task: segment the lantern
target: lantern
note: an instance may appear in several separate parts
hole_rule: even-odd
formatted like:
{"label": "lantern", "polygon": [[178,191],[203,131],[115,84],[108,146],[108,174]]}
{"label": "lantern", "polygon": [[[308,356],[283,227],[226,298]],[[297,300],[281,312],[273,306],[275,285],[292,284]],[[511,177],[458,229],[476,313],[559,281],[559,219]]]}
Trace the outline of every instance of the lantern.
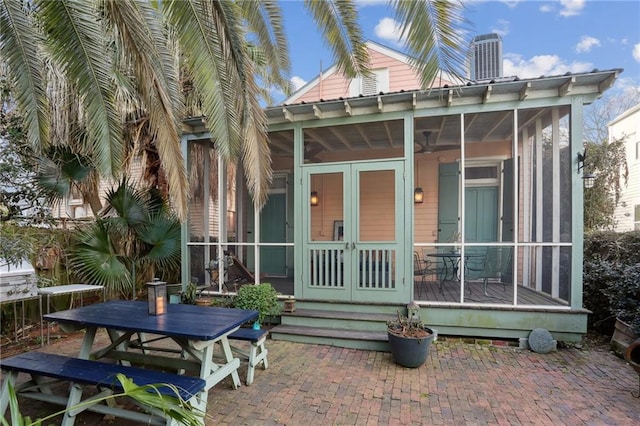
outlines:
{"label": "lantern", "polygon": [[157,278],[152,282],[147,283],[148,295],[148,313],[151,315],[161,315],[167,313],[167,283],[160,281]]}

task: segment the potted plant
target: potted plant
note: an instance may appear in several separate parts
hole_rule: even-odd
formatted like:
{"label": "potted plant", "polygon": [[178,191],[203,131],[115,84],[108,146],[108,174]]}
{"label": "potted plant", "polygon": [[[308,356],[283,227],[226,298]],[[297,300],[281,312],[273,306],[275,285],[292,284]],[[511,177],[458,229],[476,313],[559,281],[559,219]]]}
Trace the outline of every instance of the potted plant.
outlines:
{"label": "potted plant", "polygon": [[181,294],[181,303],[186,304],[196,304],[196,300],[198,295],[198,287],[196,283],[189,283],[186,288]]}
{"label": "potted plant", "polygon": [[407,306],[408,315],[404,316],[398,310],[396,318],[387,322],[387,334],[392,355],[396,363],[404,367],[415,368],[421,366],[426,360],[428,356],[431,343],[435,337],[434,331],[424,325],[418,314],[419,306],[414,302]]}
{"label": "potted plant", "polygon": [[254,324],[254,328],[259,328],[266,317],[279,315],[281,310],[277,297],[278,294],[270,283],[264,283],[257,285],[245,285],[239,288],[237,295],[234,300],[234,307],[241,309],[251,309],[256,310],[260,313],[258,319]]}

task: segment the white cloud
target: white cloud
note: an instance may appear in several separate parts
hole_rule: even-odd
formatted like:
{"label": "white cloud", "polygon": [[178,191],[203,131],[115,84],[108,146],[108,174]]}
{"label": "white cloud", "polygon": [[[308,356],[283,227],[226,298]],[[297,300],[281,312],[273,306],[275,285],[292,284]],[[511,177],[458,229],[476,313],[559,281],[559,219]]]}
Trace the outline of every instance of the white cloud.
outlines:
{"label": "white cloud", "polygon": [[544,4],[540,6],[539,10],[543,13],[548,13],[553,11],[554,9],[551,5],[547,4]]}
{"label": "white cloud", "polygon": [[394,19],[387,17],[381,19],[375,27],[374,30],[375,35],[383,40],[397,44],[401,42],[401,30],[400,26]]}
{"label": "white cloud", "polygon": [[560,75],[567,73],[565,72],[577,73],[590,71],[594,68],[592,64],[587,62],[578,62],[566,63],[558,55],[541,55],[535,56],[530,59],[524,59],[521,55],[515,54],[505,54],[503,62],[503,72],[505,76],[517,76],[520,78],[535,78],[543,75],[547,76]]}
{"label": "white cloud", "polygon": [[293,76],[290,80],[293,85],[294,90],[297,90],[304,86],[307,82],[307,81],[298,76]]}
{"label": "white cloud", "polygon": [[576,52],[580,53],[583,52],[589,52],[593,46],[600,46],[601,44],[599,39],[589,36],[582,36],[580,41],[576,46]]}
{"label": "white cloud", "polygon": [[494,33],[498,34],[503,37],[510,33],[510,23],[508,20],[500,19],[497,23],[498,27],[492,29],[491,31]]}
{"label": "white cloud", "polygon": [[566,17],[579,15],[585,5],[586,0],[559,0],[563,8],[560,12],[560,15]]}
{"label": "white cloud", "polygon": [[519,3],[520,3],[525,0],[501,0],[502,3],[506,4],[509,8],[513,9],[517,7]]}
{"label": "white cloud", "polygon": [[635,45],[633,49],[633,58],[634,58],[636,62],[640,62],[640,43],[639,43]]}

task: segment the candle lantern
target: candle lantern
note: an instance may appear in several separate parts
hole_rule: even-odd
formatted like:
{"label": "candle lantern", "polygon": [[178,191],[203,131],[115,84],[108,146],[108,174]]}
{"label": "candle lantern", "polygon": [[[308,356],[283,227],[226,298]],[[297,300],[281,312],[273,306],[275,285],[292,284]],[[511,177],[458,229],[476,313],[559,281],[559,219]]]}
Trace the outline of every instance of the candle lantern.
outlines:
{"label": "candle lantern", "polygon": [[147,283],[148,297],[148,313],[151,315],[161,315],[167,313],[167,283],[160,281],[157,278],[152,282]]}

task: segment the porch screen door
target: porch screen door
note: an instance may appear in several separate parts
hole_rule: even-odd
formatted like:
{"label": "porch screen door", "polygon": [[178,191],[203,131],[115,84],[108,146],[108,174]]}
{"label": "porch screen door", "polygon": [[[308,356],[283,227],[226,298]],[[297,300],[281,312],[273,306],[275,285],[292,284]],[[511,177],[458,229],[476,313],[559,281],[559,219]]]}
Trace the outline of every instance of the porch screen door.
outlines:
{"label": "porch screen door", "polygon": [[331,300],[367,302],[406,302],[402,277],[403,267],[397,263],[402,257],[402,242],[404,226],[401,211],[403,198],[402,162],[393,161],[373,162],[375,163],[333,164],[305,168],[305,193],[316,192],[319,203],[315,206],[307,205],[308,210],[305,233],[303,288],[304,297]]}

